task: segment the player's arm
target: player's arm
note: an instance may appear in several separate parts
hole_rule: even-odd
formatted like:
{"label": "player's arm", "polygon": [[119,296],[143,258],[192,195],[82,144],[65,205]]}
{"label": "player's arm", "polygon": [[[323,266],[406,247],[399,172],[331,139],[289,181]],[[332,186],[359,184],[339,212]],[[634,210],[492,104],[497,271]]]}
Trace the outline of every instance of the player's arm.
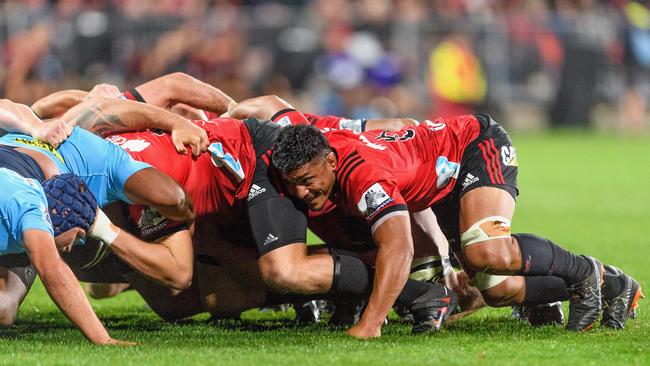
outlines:
{"label": "player's arm", "polygon": [[416,120],[409,118],[387,118],[385,119],[370,119],[366,120],[364,131],[379,130],[396,131],[406,127],[418,126],[418,122]]}
{"label": "player's arm", "polygon": [[388,314],[404,286],[410,273],[410,267],[413,255],[413,245],[411,236],[409,215],[407,211],[396,211],[374,230],[373,238],[378,248],[375,266],[376,267],[372,292],[369,299],[368,305],[358,325],[347,331],[352,335],[364,338],[379,336],[381,327]]}
{"label": "player's arm", "polygon": [[54,118],[62,115],[71,108],[82,102],[88,93],[81,90],[69,89],[71,90],[63,90],[48,95],[36,101],[31,107],[35,114],[42,119]]}
{"label": "player's arm", "polygon": [[228,117],[237,119],[256,118],[262,120],[271,120],[272,118],[277,112],[288,109],[295,109],[292,105],[285,100],[275,95],[266,95],[248,99],[232,105],[232,107],[225,113],[224,117]]}
{"label": "player's arm", "polygon": [[191,197],[170,177],[155,168],[147,168],[138,171],[127,179],[124,185],[124,193],[131,202],[154,208],[159,213],[163,216],[176,221],[188,222],[193,221],[195,217],[193,203]]}
{"label": "player's arm", "polygon": [[[116,254],[130,266],[147,277],[168,287],[178,290],[182,290],[188,287],[191,283],[193,267],[193,252],[190,232],[184,225],[177,231],[154,243],[144,241],[115,226],[104,214],[98,211],[98,218],[95,225],[88,234],[92,237],[102,241],[111,247],[112,251]],[[116,214],[111,211],[111,218]]]}
{"label": "player's arm", "polygon": [[72,132],[72,128],[60,120],[56,120],[44,122],[38,117],[34,113],[29,107],[23,104],[13,102],[7,99],[0,99],[0,131],[13,132],[25,134],[32,136],[37,139],[50,144],[56,146],[66,139]]}
{"label": "player's arm", "polygon": [[193,155],[197,156],[206,151],[209,143],[206,131],[180,116],[154,106],[142,103],[134,103],[130,101],[98,96],[94,96],[71,109],[63,115],[62,119],[74,126],[79,126],[98,135],[104,135],[117,132],[147,129],[158,129],[171,132],[173,142],[177,150],[182,153],[187,153],[185,146],[191,146]]}
{"label": "player's arm", "polygon": [[30,255],[31,261],[34,266],[51,298],[70,321],[81,330],[88,340],[95,344],[117,344],[121,342],[111,338],[90,305],[76,278],[68,266],[63,262],[58,253],[53,239],[50,233],[41,230],[29,229],[24,231],[23,238],[24,245]]}
{"label": "player's arm", "polygon": [[221,114],[225,112],[232,106],[237,104],[232,98],[219,89],[182,72],[174,72],[149,81],[134,88],[144,102],[149,104],[163,108],[169,108],[179,103],[185,104],[198,109],[211,111],[217,114]]}
{"label": "player's arm", "polygon": [[445,285],[453,290],[458,289],[458,280],[455,272],[454,272],[449,259],[449,244],[439,225],[435,213],[430,209],[425,209],[425,210],[418,212],[412,214],[412,223],[418,226],[421,230],[437,248],[438,254],[441,258],[443,268],[443,272],[445,280]]}

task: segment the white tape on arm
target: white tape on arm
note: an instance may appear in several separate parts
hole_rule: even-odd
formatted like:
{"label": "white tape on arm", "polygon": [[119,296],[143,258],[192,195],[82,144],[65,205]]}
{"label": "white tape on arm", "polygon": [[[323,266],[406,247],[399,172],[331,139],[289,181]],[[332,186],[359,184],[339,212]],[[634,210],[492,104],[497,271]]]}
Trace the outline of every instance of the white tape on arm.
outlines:
{"label": "white tape on arm", "polygon": [[88,234],[92,238],[100,240],[109,246],[111,245],[120,233],[121,229],[115,227],[107,216],[103,212],[101,209],[98,209],[94,224]]}

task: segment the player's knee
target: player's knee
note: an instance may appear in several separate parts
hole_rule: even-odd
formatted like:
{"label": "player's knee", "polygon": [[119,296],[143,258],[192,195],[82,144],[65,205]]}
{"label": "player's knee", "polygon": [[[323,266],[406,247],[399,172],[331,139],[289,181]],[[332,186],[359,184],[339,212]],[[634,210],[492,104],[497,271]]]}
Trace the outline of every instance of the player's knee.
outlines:
{"label": "player's knee", "polygon": [[521,288],[520,284],[518,282],[516,277],[510,276],[505,281],[501,282],[495,286],[481,291],[481,293],[486,304],[492,307],[499,307],[508,306],[516,304],[520,294]]}
{"label": "player's knee", "polygon": [[509,272],[521,260],[513,255],[509,249],[512,238],[508,238],[493,239],[467,246],[463,249],[464,256],[467,262],[472,269],[479,272],[500,273]]}
{"label": "player's knee", "polygon": [[262,278],[266,285],[277,291],[284,292],[300,291],[300,277],[297,273],[297,266],[291,263],[281,263],[275,262],[268,265],[264,265],[260,267]]}
{"label": "player's knee", "polygon": [[0,327],[11,327],[15,322],[17,317],[19,305],[11,300],[6,298],[0,297]]}

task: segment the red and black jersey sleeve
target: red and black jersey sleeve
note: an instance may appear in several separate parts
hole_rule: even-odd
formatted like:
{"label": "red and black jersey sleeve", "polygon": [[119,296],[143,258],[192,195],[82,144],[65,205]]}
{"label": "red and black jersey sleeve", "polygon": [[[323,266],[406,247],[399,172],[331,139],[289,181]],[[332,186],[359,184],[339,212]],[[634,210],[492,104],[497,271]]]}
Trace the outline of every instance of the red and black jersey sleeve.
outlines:
{"label": "red and black jersey sleeve", "polygon": [[146,103],[146,102],[142,96],[136,89],[137,88],[130,88],[122,93],[122,95],[125,99],[139,102]]}
{"label": "red and black jersey sleeve", "polygon": [[407,206],[397,186],[397,180],[387,171],[368,163],[356,150],[355,151],[341,158],[336,174],[337,179],[340,189],[340,193],[347,206],[354,206],[358,212],[367,220],[371,227],[373,232],[389,217],[399,214],[404,214],[408,212]]}
{"label": "red and black jersey sleeve", "polygon": [[309,124],[309,122],[305,116],[305,115],[300,112],[293,109],[288,108],[279,111],[272,116],[271,120],[277,124],[283,127],[290,125],[298,125]]}
{"label": "red and black jersey sleeve", "polygon": [[145,241],[154,241],[170,235],[177,232],[188,229],[188,223],[171,220],[163,216],[154,209],[143,205],[129,205],[129,219],[135,224],[138,229],[140,238]]}

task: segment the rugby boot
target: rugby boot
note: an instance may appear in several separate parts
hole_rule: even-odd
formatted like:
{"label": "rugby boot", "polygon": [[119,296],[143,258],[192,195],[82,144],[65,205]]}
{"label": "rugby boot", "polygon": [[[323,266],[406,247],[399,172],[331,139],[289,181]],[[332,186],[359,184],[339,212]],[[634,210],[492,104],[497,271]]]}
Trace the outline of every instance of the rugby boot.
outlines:
{"label": "rugby boot", "polygon": [[605,266],[607,272],[612,273],[618,276],[624,281],[624,285],[622,291],[613,298],[609,298],[603,297],[603,316],[601,322],[601,327],[605,327],[615,329],[623,329],[628,318],[635,318],[639,300],[644,298],[641,287],[637,281],[631,277],[627,275],[621,270],[613,266]]}
{"label": "rugby boot", "polygon": [[584,279],[570,286],[568,290],[570,295],[569,318],[565,329],[575,331],[586,331],[592,328],[594,324],[598,319],[602,310],[602,304],[601,287],[604,281],[603,279],[604,271],[603,265],[593,257],[582,256],[590,262],[592,268],[588,276]]}
{"label": "rugby boot", "polygon": [[366,304],[366,300],[360,300],[357,302],[347,302],[337,301],[334,305],[334,311],[329,320],[329,325],[335,327],[350,327],[358,324]]}
{"label": "rugby boot", "polygon": [[320,309],[319,305],[318,300],[313,300],[308,302],[292,304],[296,314],[295,322],[299,324],[311,324],[320,322]]}
{"label": "rugby boot", "polygon": [[439,331],[457,306],[457,299],[456,294],[442,284],[437,284],[444,289],[444,295],[440,296],[435,294],[440,291],[430,291],[423,295],[412,303],[409,310],[413,317],[413,326],[412,330],[413,334],[418,334]]}
{"label": "rugby boot", "polygon": [[564,315],[562,307],[562,302],[558,301],[553,303],[516,305],[512,307],[513,309],[510,317],[524,321],[528,321],[533,326],[540,326],[557,324],[560,325],[564,323]]}

